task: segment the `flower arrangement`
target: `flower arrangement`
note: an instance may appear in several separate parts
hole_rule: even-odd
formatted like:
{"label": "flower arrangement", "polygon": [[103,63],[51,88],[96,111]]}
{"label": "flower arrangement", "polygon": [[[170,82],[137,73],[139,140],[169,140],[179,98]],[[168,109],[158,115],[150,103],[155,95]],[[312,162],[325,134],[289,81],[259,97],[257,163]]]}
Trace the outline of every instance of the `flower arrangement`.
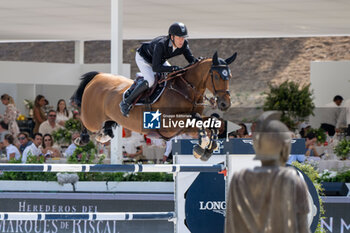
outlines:
{"label": "flower arrangement", "polygon": [[17,118],[18,121],[22,121],[26,120],[26,117],[22,114],[20,114]]}
{"label": "flower arrangement", "polygon": [[335,154],[339,157],[344,160],[350,155],[350,140],[344,139],[341,141],[340,141],[334,149]]}
{"label": "flower arrangement", "polygon": [[321,128],[317,129],[312,128],[311,130],[310,128],[310,132],[313,132],[316,136],[318,142],[322,144],[326,142],[327,137],[326,132],[322,129]]}
{"label": "flower arrangement", "polygon": [[34,102],[32,100],[24,99],[24,103],[25,107],[29,110],[34,108]]}
{"label": "flower arrangement", "polygon": [[[68,162],[71,163],[77,163],[88,164],[92,164],[94,160],[97,153],[97,151],[96,147],[92,141],[90,141],[87,145],[83,146],[77,146],[77,147],[73,153],[73,155],[68,158]],[[102,161],[99,161],[99,163],[102,163]]]}
{"label": "flower arrangement", "polygon": [[34,107],[34,102],[32,100],[24,99],[24,104],[26,108],[28,111],[28,113],[29,117],[33,117],[34,113],[33,111]]}
{"label": "flower arrangement", "polygon": [[52,136],[55,142],[61,143],[65,143],[69,144],[71,141],[71,137],[72,135],[68,129],[65,128],[61,128],[57,130],[52,132]]}
{"label": "flower arrangement", "polygon": [[349,183],[350,181],[350,170],[347,169],[349,168],[344,168],[344,170],[342,171],[333,171],[325,170],[321,173],[319,175],[319,179],[318,177],[319,182],[342,182]]}
{"label": "flower arrangement", "polygon": [[52,135],[54,139],[55,142],[69,144],[71,141],[72,133],[81,131],[82,126],[80,121],[76,119],[71,118],[65,122],[65,127],[63,128],[61,128],[53,132]]}
{"label": "flower arrangement", "polygon": [[80,121],[76,119],[71,118],[65,122],[65,128],[70,131],[76,131],[80,132],[82,127],[81,123]]}
{"label": "flower arrangement", "polygon": [[[325,210],[322,198],[320,196],[323,192],[324,191],[321,184],[320,176],[314,167],[308,164],[302,164],[297,162],[293,162],[292,165],[296,167],[305,173],[310,179],[314,185],[318,194],[319,194],[320,210],[320,215],[321,219],[324,218]],[[315,233],[322,233],[326,232],[321,228],[320,220],[315,231]]]}

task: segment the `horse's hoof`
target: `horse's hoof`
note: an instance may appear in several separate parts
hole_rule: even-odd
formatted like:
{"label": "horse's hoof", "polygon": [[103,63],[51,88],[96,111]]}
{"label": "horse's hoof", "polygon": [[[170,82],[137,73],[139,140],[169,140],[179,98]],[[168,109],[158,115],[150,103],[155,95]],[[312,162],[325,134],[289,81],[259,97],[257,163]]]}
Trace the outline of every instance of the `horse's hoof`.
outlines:
{"label": "horse's hoof", "polygon": [[111,140],[111,137],[107,135],[99,134],[98,135],[97,134],[95,138],[96,140],[96,141],[103,144]]}
{"label": "horse's hoof", "polygon": [[205,152],[205,149],[201,148],[199,145],[195,145],[193,149],[193,153],[194,157],[198,159],[202,157]]}
{"label": "horse's hoof", "polygon": [[212,150],[210,150],[206,149],[204,153],[200,158],[200,160],[204,161],[208,161],[209,159],[212,155]]}
{"label": "horse's hoof", "polygon": [[84,146],[88,144],[86,143],[84,143],[79,136],[78,138],[77,138],[72,142],[77,146]]}

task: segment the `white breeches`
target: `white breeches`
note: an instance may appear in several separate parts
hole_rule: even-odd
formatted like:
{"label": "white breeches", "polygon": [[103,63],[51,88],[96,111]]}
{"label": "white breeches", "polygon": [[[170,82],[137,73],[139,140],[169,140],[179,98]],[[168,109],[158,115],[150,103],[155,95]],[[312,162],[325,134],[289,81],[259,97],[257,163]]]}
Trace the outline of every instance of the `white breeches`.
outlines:
{"label": "white breeches", "polygon": [[[140,56],[138,52],[136,52],[135,59],[137,65],[144,78],[144,80],[147,80],[149,85],[149,87],[153,86],[155,80],[154,75],[155,77],[155,72],[153,72],[152,66],[144,60],[144,58]],[[162,65],[169,66],[170,66],[170,62],[169,64],[167,61]]]}

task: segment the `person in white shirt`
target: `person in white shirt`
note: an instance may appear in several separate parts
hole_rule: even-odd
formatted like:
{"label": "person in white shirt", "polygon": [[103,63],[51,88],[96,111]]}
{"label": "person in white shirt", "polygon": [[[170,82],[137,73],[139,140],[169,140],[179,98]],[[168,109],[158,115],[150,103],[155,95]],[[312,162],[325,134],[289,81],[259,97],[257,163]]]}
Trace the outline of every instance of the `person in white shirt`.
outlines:
{"label": "person in white shirt", "polygon": [[34,136],[33,143],[29,146],[26,147],[22,155],[22,163],[26,163],[27,161],[28,156],[36,156],[38,157],[42,155],[42,151],[39,148],[39,147],[42,143],[42,134],[40,133],[35,133]]}
{"label": "person in white shirt", "polygon": [[0,124],[0,153],[5,151],[2,151],[4,146],[3,143],[5,135],[10,134],[10,132],[8,130],[8,124],[7,124],[3,121],[1,119]]}
{"label": "person in white shirt", "polygon": [[72,136],[71,140],[72,138],[72,143],[69,145],[64,154],[65,154],[66,157],[72,156],[74,152],[77,147],[75,143],[74,144],[74,140],[80,136],[80,133],[78,132],[73,132]]}
{"label": "person in white shirt", "polygon": [[149,161],[153,161],[154,163],[158,163],[162,161],[163,159],[163,155],[165,151],[166,142],[162,139],[154,138],[146,138],[146,145],[144,148],[144,154],[147,160]]}
{"label": "person in white shirt", "polygon": [[124,157],[129,158],[130,158],[137,161],[146,159],[143,155],[143,146],[144,138],[142,134],[134,132],[125,128],[124,129],[125,135],[122,139],[123,155]]}
{"label": "person in white shirt", "polygon": [[348,100],[344,101],[342,109],[337,125],[337,129],[344,127],[347,127],[347,136],[350,136],[350,99],[346,99]]}
{"label": "person in white shirt", "polygon": [[47,115],[48,120],[47,120],[40,124],[39,131],[42,135],[48,134],[52,135],[52,132],[57,130],[63,127],[56,123],[56,111],[52,110],[50,110]]}
{"label": "person in white shirt", "polygon": [[65,122],[71,118],[73,117],[73,115],[71,111],[67,110],[66,103],[64,99],[60,99],[57,104],[56,115],[57,113],[56,119],[56,123],[57,123],[62,126],[65,126]]}
{"label": "person in white shirt", "polygon": [[328,132],[329,136],[334,136],[337,123],[341,112],[341,108],[340,107],[342,103],[343,99],[343,97],[339,95],[337,95],[333,98],[333,102],[329,103],[325,105],[325,108],[322,108],[322,114],[321,112],[322,120],[320,128],[321,128],[327,132]]}
{"label": "person in white shirt", "polygon": [[4,146],[6,146],[6,148],[7,160],[9,161],[14,158],[14,159],[19,160],[21,156],[21,155],[17,147],[13,145],[14,141],[14,137],[10,134],[6,134],[4,138]]}
{"label": "person in white shirt", "polygon": [[166,147],[163,157],[163,162],[165,162],[169,160],[170,159],[169,157],[172,152],[172,144],[174,140],[183,139],[193,139],[193,137],[185,133],[183,134],[181,134],[176,136],[172,138],[166,142]]}

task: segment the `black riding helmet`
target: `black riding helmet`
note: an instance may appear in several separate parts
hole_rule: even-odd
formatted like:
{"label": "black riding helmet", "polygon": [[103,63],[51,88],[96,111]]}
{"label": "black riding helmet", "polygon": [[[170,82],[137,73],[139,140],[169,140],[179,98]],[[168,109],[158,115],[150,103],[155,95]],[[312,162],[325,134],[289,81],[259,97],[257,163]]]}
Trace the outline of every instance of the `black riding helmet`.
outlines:
{"label": "black riding helmet", "polygon": [[187,28],[186,27],[183,23],[179,22],[176,22],[172,24],[169,28],[168,34],[171,35],[173,35],[181,37],[186,37],[188,36],[187,32]]}

